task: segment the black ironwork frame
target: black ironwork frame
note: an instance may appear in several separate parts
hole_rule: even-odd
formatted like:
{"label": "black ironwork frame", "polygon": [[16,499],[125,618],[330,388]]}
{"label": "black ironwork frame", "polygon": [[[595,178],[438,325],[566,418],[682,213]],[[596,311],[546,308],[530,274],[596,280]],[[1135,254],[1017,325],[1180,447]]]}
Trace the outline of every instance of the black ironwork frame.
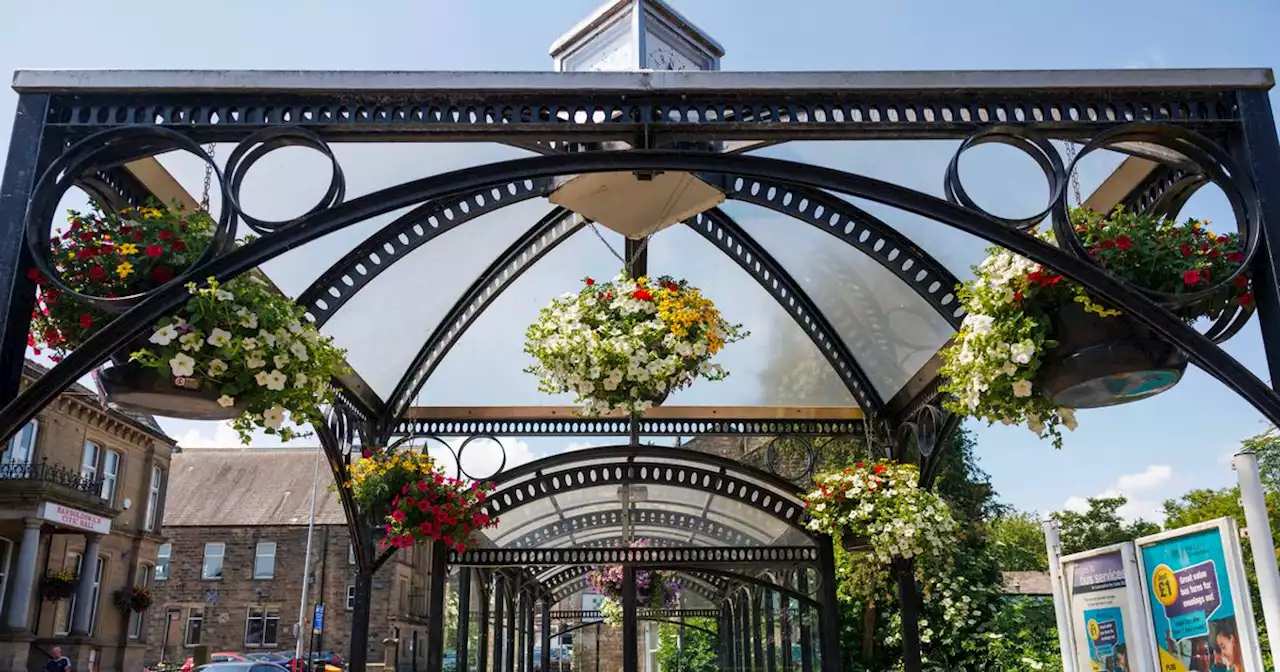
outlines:
{"label": "black ironwork frame", "polygon": [[[122,315],[19,395],[23,345],[35,290],[26,272],[42,262],[43,236],[62,190],[77,185],[108,207],[139,203],[149,193],[122,165],[174,146],[189,149],[213,141],[238,143],[218,184],[225,194],[220,236],[229,240],[238,221],[263,234],[256,242],[206,259],[191,275],[227,280],[291,249],[358,222],[405,207],[414,209],[360,243],[298,298],[320,325],[383,269],[439,234],[513,203],[547,194],[557,176],[608,171],[680,170],[699,174],[737,200],[779,212],[828,232],[895,274],[953,326],[961,317],[952,275],[907,238],[838,195],[865,199],[935,220],[1016,252],[1061,273],[1151,327],[1273,422],[1280,421],[1280,396],[1217,346],[1250,319],[1249,310],[1229,311],[1204,335],[1182,324],[1140,288],[1126,286],[1081,256],[1064,231],[1067,182],[1075,164],[1063,164],[1048,138],[1087,141],[1086,151],[1109,146],[1161,164],[1123,198],[1124,203],[1174,215],[1195,189],[1214,182],[1228,194],[1245,238],[1272,382],[1280,370],[1280,147],[1266,90],[1273,84],[1269,71],[1120,72],[782,75],[785,87],[746,73],[693,73],[668,76],[496,74],[436,79],[430,74],[337,75],[321,91],[286,74],[219,73],[170,84],[144,74],[108,73],[98,88],[57,73],[20,73],[15,81],[20,94],[0,204],[0,342],[0,436],[15,431],[62,390],[186,299],[180,281],[118,305]],[[691,150],[599,151],[593,143],[647,138],[646,147],[676,147],[681,141],[836,139],[963,139],[960,152],[982,142],[1003,142],[1030,154],[1045,172],[1052,194],[1047,208],[1032,219],[999,220],[967,198],[953,163],[945,179],[950,202],[855,174],[774,159]],[[416,420],[403,414],[433,369],[481,311],[521,273],[583,225],[557,208],[512,244],[458,300],[386,401],[336,380],[340,394],[326,425],[317,429],[336,476],[341,480],[356,446],[383,443],[395,435],[627,435],[634,428],[615,420]],[[780,264],[722,211],[712,209],[686,223],[755,278],[806,331],[876,426],[886,425],[884,449],[900,459],[911,445],[920,458],[926,486],[936,476],[939,447],[960,419],[940,411],[933,385],[911,399],[878,395],[845,342]],[[327,143],[371,140],[392,142],[458,140],[541,143],[547,154],[428,177],[343,202],[344,177]],[[335,169],[328,192],[311,212],[287,222],[261,222],[239,209],[236,194],[249,166],[276,147],[299,143],[328,155]],[[727,420],[639,422],[645,435],[858,434],[860,422]],[[376,552],[372,526],[348,495],[342,498],[357,546],[355,659],[363,663],[372,573],[390,554]],[[617,455],[619,471],[599,470],[606,481],[655,478],[670,466]],[[835,568],[829,539],[813,538],[815,545],[795,548],[825,576]],[[1046,245],[1019,230],[1045,217],[1055,224],[1064,249]],[[820,619],[823,669],[839,659],[832,619]],[[755,548],[658,549],[648,549],[665,563],[674,552],[755,553]],[[564,559],[612,550],[536,549],[541,560]],[[723,633],[746,635],[742,609],[721,621]],[[507,551],[484,549],[451,558],[438,549],[439,566]],[[834,582],[816,588],[823,609],[834,609]],[[904,604],[912,604],[909,566],[898,570]],[[722,636],[725,660],[750,654]],[[918,669],[918,646],[907,637],[907,669]],[[499,600],[495,656],[502,653],[502,604]],[[495,507],[509,506],[513,485],[493,500]],[[509,601],[507,619],[513,626],[517,602]],[[514,640],[504,650],[512,663]]]}

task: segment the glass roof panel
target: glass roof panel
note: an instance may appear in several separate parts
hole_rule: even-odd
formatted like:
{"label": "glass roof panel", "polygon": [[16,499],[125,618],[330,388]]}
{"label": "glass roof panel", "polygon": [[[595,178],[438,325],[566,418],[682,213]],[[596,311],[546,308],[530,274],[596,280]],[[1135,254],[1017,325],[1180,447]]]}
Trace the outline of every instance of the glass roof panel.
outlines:
{"label": "glass roof panel", "polygon": [[667,274],[687,280],[715,302],[727,320],[744,325],[752,334],[743,340],[726,348],[715,360],[732,372],[728,378],[720,382],[699,381],[691,387],[671,395],[665,405],[749,405],[857,406],[855,400],[817,347],[785,309],[729,257],[688,226],[676,225],[653,237],[649,243],[648,268],[652,275]]}
{"label": "glass roof panel", "polygon": [[601,228],[600,233],[608,242],[609,248],[590,230],[585,228],[575,233],[530,267],[483,311],[442,360],[417,397],[416,405],[436,406],[572,405],[572,397],[568,395],[548,395],[537,390],[537,378],[523,371],[533,360],[523,352],[525,328],[537,319],[540,310],[555,297],[579,288],[584,277],[613,278],[622,264],[610,251],[610,247],[621,252],[625,245],[620,235]]}
{"label": "glass roof panel", "polygon": [[[943,199],[946,170],[961,142],[953,140],[925,141],[896,141],[812,141],[790,142],[754,150],[752,154],[822,166],[876,178]],[[979,205],[997,217],[1025,217],[1042,210],[1048,203],[1048,187],[1042,172],[1032,159],[1013,148],[996,144],[974,146],[961,155],[959,171],[964,188]],[[971,266],[981,262],[989,243],[929,219],[866,200],[839,195],[878,217],[914,241],[962,280],[972,277]],[[1076,174],[1081,200],[1085,200],[1126,157],[1112,151],[1097,151],[1082,160]],[[1065,162],[1068,155],[1064,143],[1054,141]],[[1072,203],[1078,202],[1073,193],[1068,196]]]}
{"label": "glass roof panel", "polygon": [[[348,201],[366,194],[430,175],[531,155],[530,151],[495,143],[335,143],[330,146],[342,168]],[[328,188],[332,170],[329,160],[317,152],[302,147],[286,147],[271,152],[252,166],[245,178],[238,200],[243,210],[250,215],[267,220],[293,218],[311,209]],[[321,239],[293,249],[262,267],[283,292],[295,297],[308,287],[322,272],[370,234],[391,220],[389,215],[350,226]],[[197,202],[203,190],[204,163],[186,152],[171,152],[158,157],[159,161]],[[221,169],[235,145],[217,144],[214,158]],[[211,211],[219,213],[222,199],[216,184],[210,193]],[[253,233],[242,225],[237,232],[242,236]]]}
{"label": "glass roof panel", "polygon": [[729,202],[724,208],[756,241],[769,250],[792,275],[827,318],[884,399],[892,397],[943,345],[952,332],[946,321],[905,283],[868,256],[807,224],[756,206]]}
{"label": "glass roof panel", "polygon": [[444,233],[404,256],[371,281],[335,313],[321,330],[333,336],[337,345],[348,348],[348,362],[384,400],[391,393],[421,347],[457,300],[491,263],[520,235],[532,227],[550,209],[545,202],[535,198],[481,216]]}

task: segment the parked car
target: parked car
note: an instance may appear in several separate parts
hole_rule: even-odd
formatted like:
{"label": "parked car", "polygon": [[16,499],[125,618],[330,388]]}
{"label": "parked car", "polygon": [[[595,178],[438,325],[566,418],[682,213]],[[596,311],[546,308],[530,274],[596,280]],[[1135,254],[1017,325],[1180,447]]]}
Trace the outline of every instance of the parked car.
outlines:
{"label": "parked car", "polygon": [[330,651],[312,652],[310,657],[313,664],[319,662],[326,664],[325,672],[330,672],[330,668],[336,669],[340,672],[345,668],[345,663],[338,653]]}
{"label": "parked car", "polygon": [[287,669],[276,663],[257,661],[230,661],[205,664],[196,669],[196,672],[280,672]]}

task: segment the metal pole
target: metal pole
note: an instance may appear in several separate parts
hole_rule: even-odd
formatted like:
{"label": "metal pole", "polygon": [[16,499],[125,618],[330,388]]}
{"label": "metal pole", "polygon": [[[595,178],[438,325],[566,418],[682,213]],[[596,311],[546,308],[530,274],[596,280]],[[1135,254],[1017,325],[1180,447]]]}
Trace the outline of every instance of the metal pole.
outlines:
{"label": "metal pole", "polygon": [[1075,654],[1070,631],[1070,622],[1064,586],[1061,562],[1061,542],[1057,522],[1049,518],[1042,523],[1045,539],[1052,593],[1054,603],[1060,650],[1064,672],[1077,672]]}
{"label": "metal pole", "polygon": [[1255,270],[1254,287],[1258,319],[1272,387],[1280,386],[1280,188],[1276,187],[1280,175],[1280,143],[1277,138],[1276,125],[1268,90],[1242,90],[1235,93],[1242,127],[1239,139],[1243,141],[1234,148],[1251,174],[1258,191],[1261,218],[1262,244],[1253,266]]}
{"label": "metal pole", "polygon": [[469,645],[471,613],[471,567],[460,567],[459,571],[458,610],[456,652],[456,672],[468,672],[470,651]]}
{"label": "metal pole", "polygon": [[506,672],[516,672],[517,638],[519,620],[516,619],[518,608],[518,596],[520,589],[519,581],[508,576],[506,596],[507,600],[506,627],[506,639],[504,643],[504,659],[503,664]]}
{"label": "metal pole", "polygon": [[[479,622],[480,628],[477,646],[478,653],[476,672],[488,672],[489,659],[490,623],[490,598],[496,593],[490,588],[482,588],[479,610]],[[487,574],[481,569],[481,579],[488,579]],[[482,581],[482,585],[488,585],[486,581]]]}
{"label": "metal pole", "polygon": [[503,672],[505,660],[504,652],[505,636],[505,602],[508,592],[506,586],[507,578],[504,574],[496,573],[494,577],[494,613],[493,648],[493,672]]}
{"label": "metal pole", "polygon": [[921,642],[919,631],[919,595],[914,574],[914,563],[910,560],[897,559],[894,563],[893,569],[896,575],[901,611],[903,650],[903,667],[905,672],[920,672],[922,668]]}
{"label": "metal pole", "polygon": [[821,611],[819,616],[820,666],[821,672],[838,672],[842,669],[839,637],[839,608],[836,584],[836,573],[833,542],[830,537],[824,536],[818,540],[818,564],[820,580],[818,594]]}
{"label": "metal pole", "polygon": [[595,628],[595,667],[594,672],[600,672],[600,652],[601,630],[601,626],[600,622],[597,622]]}
{"label": "metal pole", "polygon": [[[813,642],[811,630],[809,624],[811,619],[810,614],[810,607],[798,602],[800,639],[801,643],[801,656],[802,672],[813,672],[812,646]],[[797,588],[800,594],[808,596],[808,569],[797,569]]]}
{"label": "metal pole", "polygon": [[295,660],[301,659],[303,654],[303,632],[311,633],[312,629],[307,623],[307,612],[311,571],[313,542],[316,512],[319,467],[323,456],[323,451],[318,449],[313,468],[313,479],[311,495],[310,510],[303,567],[303,580],[298,619],[298,634],[295,644]]}
{"label": "metal pole", "polygon": [[765,589],[762,596],[764,616],[765,646],[765,664],[763,668],[766,672],[777,672],[777,659],[774,600],[772,591]]}
{"label": "metal pole", "polygon": [[764,645],[765,639],[762,630],[764,624],[763,613],[764,591],[758,591],[756,599],[752,600],[751,627],[752,638],[754,647],[753,654],[757,669],[762,668],[766,659],[764,652]]}
{"label": "metal pole", "polygon": [[426,672],[441,672],[442,668],[443,654],[445,609],[448,550],[443,541],[433,541],[431,547],[429,599],[427,619],[426,658]]}
{"label": "metal pole", "polygon": [[622,583],[623,624],[622,631],[622,655],[623,663],[622,672],[638,672],[637,641],[638,634],[637,627],[637,598],[634,565],[627,564],[623,566]]}
{"label": "metal pole", "polygon": [[1280,653],[1280,569],[1277,565],[1274,541],[1269,525],[1269,519],[1256,454],[1246,450],[1234,456],[1232,464],[1237,473],[1250,544],[1252,551],[1269,646],[1273,659]]}
{"label": "metal pole", "polygon": [[551,651],[552,635],[551,612],[551,597],[548,595],[542,599],[541,622],[542,633],[541,642],[542,646],[540,663],[541,667],[541,672],[550,672],[551,664]]}

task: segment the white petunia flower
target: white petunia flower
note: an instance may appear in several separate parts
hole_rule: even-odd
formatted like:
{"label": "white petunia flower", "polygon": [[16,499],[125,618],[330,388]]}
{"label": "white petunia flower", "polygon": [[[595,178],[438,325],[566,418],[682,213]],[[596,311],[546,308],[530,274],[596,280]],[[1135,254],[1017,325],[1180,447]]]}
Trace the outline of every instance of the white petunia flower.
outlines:
{"label": "white petunia flower", "polygon": [[1018,364],[1028,364],[1034,354],[1034,344],[1030,341],[1024,341],[1010,346],[1011,360]]}
{"label": "white petunia flower", "polygon": [[1015,397],[1022,398],[1030,397],[1032,394],[1032,383],[1028,380],[1018,380],[1013,383],[1013,392]]}
{"label": "white petunia flower", "polygon": [[287,381],[287,376],[277,369],[266,375],[266,386],[268,390],[278,391],[282,391]]}
{"label": "white petunia flower", "polygon": [[216,300],[223,302],[228,302],[234,300],[234,295],[228,291],[219,289],[215,295]]}
{"label": "white petunia flower", "polygon": [[278,354],[273,357],[273,362],[278,370],[279,369],[284,368],[288,364],[290,360],[288,356],[283,354]]}
{"label": "white petunia flower", "polygon": [[265,426],[271,429],[280,429],[284,421],[284,409],[278,405],[274,405],[263,413],[263,421]]}
{"label": "white petunia flower", "polygon": [[178,340],[182,344],[183,351],[193,351],[197,352],[201,350],[203,346],[203,338],[199,332],[194,331],[181,335]]}
{"label": "white petunia flower", "polygon": [[248,368],[253,369],[258,369],[264,367],[266,363],[265,359],[255,356],[251,356],[246,360],[246,364]]}
{"label": "white petunia flower", "polygon": [[290,345],[290,351],[297,360],[304,362],[309,361],[309,354],[305,343],[301,341],[296,341]]}
{"label": "white petunia flower", "polygon": [[161,346],[168,346],[174,339],[178,337],[178,332],[174,325],[170,324],[166,325],[155,331],[149,339],[151,343]]}
{"label": "white petunia flower", "polygon": [[213,359],[208,366],[208,372],[212,377],[217,377],[224,373],[228,370],[228,366],[222,359]]}
{"label": "white petunia flower", "polygon": [[1063,425],[1066,426],[1069,431],[1073,431],[1078,427],[1074,409],[1062,407],[1057,410],[1057,411]]}
{"label": "white petunia flower", "polygon": [[207,343],[215,347],[224,347],[230,343],[231,339],[231,334],[227,331],[220,328],[214,328],[206,340]]}
{"label": "white petunia flower", "polygon": [[170,368],[173,376],[178,377],[188,377],[194,375],[195,360],[184,353],[179,353],[169,361]]}
{"label": "white petunia flower", "polygon": [[229,395],[223,394],[218,398],[217,403],[224,408],[228,408],[234,405],[235,399]]}

